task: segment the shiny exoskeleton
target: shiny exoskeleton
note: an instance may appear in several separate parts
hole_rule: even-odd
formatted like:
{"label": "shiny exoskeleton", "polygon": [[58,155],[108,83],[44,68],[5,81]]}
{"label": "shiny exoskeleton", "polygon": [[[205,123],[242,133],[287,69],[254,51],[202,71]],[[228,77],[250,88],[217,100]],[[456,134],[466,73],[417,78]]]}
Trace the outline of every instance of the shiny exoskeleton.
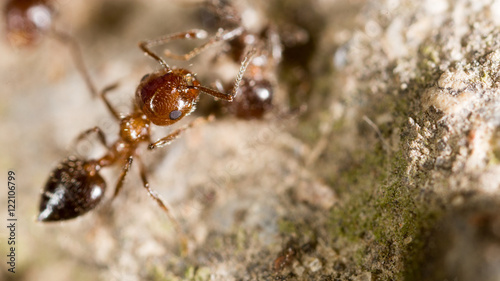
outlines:
{"label": "shiny exoskeleton", "polygon": [[239,92],[233,103],[227,105],[228,111],[235,115],[236,117],[244,119],[261,119],[272,107],[273,87],[270,81],[266,79],[253,79],[248,77],[244,77],[240,86]]}
{"label": "shiny exoskeleton", "polygon": [[73,157],[62,161],[51,174],[42,194],[39,219],[45,221],[55,221],[73,218],[83,214],[92,209],[101,201],[106,188],[106,184],[103,178],[96,171],[95,163],[83,161]]}
{"label": "shiny exoskeleton", "polygon": [[[147,54],[159,62],[162,68],[155,72],[144,76],[136,90],[134,107],[131,113],[123,117],[115,110],[107,98],[107,93],[117,85],[104,89],[100,95],[110,112],[120,124],[119,137],[113,144],[108,145],[104,135],[98,127],[93,128],[84,132],[79,136],[78,141],[92,133],[96,133],[100,141],[107,149],[107,153],[98,159],[88,159],[71,158],[62,162],[53,172],[43,190],[38,220],[43,221],[65,220],[79,216],[95,208],[103,196],[106,185],[99,174],[100,170],[105,167],[118,164],[123,167],[117,183],[113,199],[118,194],[134,159],[138,160],[143,186],[171,219],[175,222],[159,195],[149,187],[146,177],[146,170],[140,158],[139,144],[149,143],[148,149],[153,149],[166,145],[178,136],[181,132],[203,120],[198,118],[193,122],[172,132],[163,138],[151,143],[151,125],[166,126],[174,124],[193,111],[196,102],[200,93],[205,93],[214,97],[228,101],[233,101],[244,73],[251,57],[251,52],[244,59],[232,90],[228,94],[202,86],[193,73],[185,69],[173,69],[161,58],[150,49],[153,46],[162,44],[175,39],[188,39],[203,38],[207,32],[201,30],[190,30],[190,31],[173,34],[156,39],[139,42],[139,47]],[[221,31],[206,43],[192,52],[197,53],[218,41],[231,39],[238,31]]]}

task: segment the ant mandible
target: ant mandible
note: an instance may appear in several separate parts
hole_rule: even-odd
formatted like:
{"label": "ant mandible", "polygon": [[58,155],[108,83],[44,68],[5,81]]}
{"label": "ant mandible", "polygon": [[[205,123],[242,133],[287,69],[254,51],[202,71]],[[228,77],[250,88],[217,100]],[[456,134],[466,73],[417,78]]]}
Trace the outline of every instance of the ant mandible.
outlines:
{"label": "ant mandible", "polygon": [[92,82],[82,58],[80,47],[75,39],[69,34],[54,28],[53,19],[55,10],[52,0],[8,0],[4,7],[4,14],[6,22],[6,32],[7,40],[15,47],[34,47],[41,39],[45,35],[53,38],[60,42],[69,48],[73,60],[77,69],[82,76],[86,84],[93,96],[97,96],[97,91]]}
{"label": "ant mandible", "polygon": [[[202,86],[193,73],[185,69],[178,69],[172,68],[161,58],[150,49],[155,46],[160,45],[176,39],[198,39],[206,37],[206,32],[202,30],[190,30],[161,37],[157,39],[141,41],[138,46],[148,55],[158,62],[162,68],[143,77],[136,91],[136,98],[133,110],[129,115],[123,117],[116,111],[108,100],[107,95],[116,85],[109,86],[102,91],[100,95],[109,111],[120,124],[119,137],[117,141],[109,146],[101,129],[95,127],[84,132],[77,138],[77,142],[92,133],[96,133],[100,141],[107,149],[107,153],[99,159],[83,159],[76,157],[71,157],[64,160],[53,170],[42,192],[38,220],[43,222],[67,220],[80,216],[95,208],[103,197],[106,187],[106,183],[99,173],[102,168],[119,163],[123,165],[122,170],[117,182],[113,197],[117,196],[122,187],[126,176],[135,158],[139,164],[140,174],[144,187],[150,195],[166,213],[180,232],[180,227],[158,194],[150,188],[146,175],[146,170],[139,153],[138,146],[143,143],[150,143],[148,148],[153,149],[166,145],[178,136],[181,132],[204,120],[199,118],[191,123],[172,132],[165,137],[151,143],[150,127],[152,123],[159,126],[166,126],[174,124],[193,111],[199,94],[203,92],[216,98],[228,101],[233,101],[244,73],[254,52],[250,50],[242,63],[233,88],[228,94]],[[241,33],[240,28],[228,31],[221,30],[207,42],[189,53],[195,55],[218,42],[231,39]]]}

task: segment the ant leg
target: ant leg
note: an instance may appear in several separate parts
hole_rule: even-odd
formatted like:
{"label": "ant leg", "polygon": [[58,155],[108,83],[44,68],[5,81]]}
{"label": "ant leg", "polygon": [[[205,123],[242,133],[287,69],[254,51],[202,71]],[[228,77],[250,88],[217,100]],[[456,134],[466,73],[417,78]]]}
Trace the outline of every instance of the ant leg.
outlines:
{"label": "ant leg", "polygon": [[152,199],[156,201],[159,206],[163,209],[169,218],[174,224],[176,229],[180,231],[181,229],[180,225],[178,222],[169,210],[163,200],[158,193],[150,188],[148,180],[147,181],[146,169],[142,161],[140,159],[139,161],[140,171],[140,175],[143,183],[143,187],[147,190],[148,194],[152,197]]}
{"label": "ant leg", "polygon": [[89,72],[85,64],[80,47],[75,38],[68,34],[64,32],[52,28],[48,34],[54,36],[55,39],[68,46],[72,57],[76,67],[82,76],[85,82],[93,97],[97,97],[97,91],[95,85],[92,80],[90,76]]}
{"label": "ant leg", "polygon": [[81,141],[89,135],[93,133],[96,133],[98,137],[99,140],[104,147],[107,147],[107,144],[105,136],[101,129],[98,127],[94,127],[83,132],[76,138],[75,143],[79,143]]}
{"label": "ant leg", "polygon": [[180,39],[202,38],[206,38],[206,32],[202,30],[198,30],[194,29],[189,31],[171,34],[166,35],[155,39],[151,39],[140,41],[139,44],[140,49],[144,51],[148,55],[160,63],[165,69],[170,70],[170,68],[164,60],[151,50],[151,47],[161,45],[173,40]]}
{"label": "ant leg", "polygon": [[120,191],[122,187],[126,176],[128,172],[129,171],[133,161],[133,157],[131,156],[129,156],[125,165],[123,168],[117,183],[114,194],[112,198],[113,199],[117,196]]}
{"label": "ant leg", "polygon": [[[150,56],[161,64],[165,69],[170,70],[170,68],[164,60],[151,50],[151,47],[162,45],[174,40],[183,39],[204,39],[207,35],[206,31],[199,29],[195,29],[191,30],[167,35],[154,39],[146,40],[139,42],[139,46],[146,54]],[[227,32],[221,30],[213,37],[207,42],[199,47],[184,55],[176,55],[171,53],[167,50],[164,54],[168,57],[180,60],[188,60],[200,53],[217,42],[229,40],[239,35],[243,32],[242,26]]]}
{"label": "ant leg", "polygon": [[[225,31],[220,28],[216,35],[214,36],[205,43],[189,52],[183,55],[179,55],[171,53],[167,48],[164,52],[165,56],[172,59],[188,61],[205,50],[217,43],[224,41],[230,40],[237,36],[241,35],[244,30],[242,27],[239,27],[229,31]],[[206,33],[204,35],[206,38]]]}
{"label": "ant leg", "polygon": [[207,118],[203,117],[199,117],[194,120],[190,123],[180,128],[175,130],[165,137],[162,138],[153,143],[151,143],[148,147],[148,149],[152,150],[159,147],[162,147],[169,144],[172,141],[178,137],[181,133],[190,128],[194,126],[198,125],[202,123],[211,121],[215,118],[211,115]]}
{"label": "ant leg", "polygon": [[220,98],[229,102],[232,102],[235,97],[240,84],[246,70],[252,58],[256,51],[255,49],[251,49],[246,55],[241,65],[239,72],[237,76],[233,87],[229,94],[226,94],[216,90],[207,87],[201,86],[190,86],[190,88],[194,88],[199,90],[203,92],[216,98]]}
{"label": "ant leg", "polygon": [[143,183],[143,186],[147,191],[150,197],[157,202],[157,203],[163,210],[167,215],[169,219],[173,224],[176,231],[181,237],[181,248],[183,253],[187,253],[187,237],[183,230],[182,230],[181,226],[177,220],[170,211],[158,193],[150,188],[149,183],[147,179],[147,175],[146,169],[143,162],[138,158],[140,173],[141,178]]}
{"label": "ant leg", "polygon": [[114,89],[118,86],[118,83],[114,83],[114,84],[108,86],[101,91],[100,96],[103,100],[103,101],[110,112],[115,118],[117,121],[121,120],[121,116],[113,107],[107,98],[107,93]]}

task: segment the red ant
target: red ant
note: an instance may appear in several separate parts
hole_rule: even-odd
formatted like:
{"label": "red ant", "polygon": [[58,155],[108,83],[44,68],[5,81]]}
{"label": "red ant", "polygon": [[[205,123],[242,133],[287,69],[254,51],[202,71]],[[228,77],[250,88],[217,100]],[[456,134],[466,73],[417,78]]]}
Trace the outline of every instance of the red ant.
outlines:
{"label": "red ant", "polygon": [[97,96],[97,91],[93,84],[83,61],[80,48],[75,39],[70,35],[54,28],[53,20],[55,9],[52,4],[53,0],[8,0],[4,7],[4,14],[6,22],[6,35],[9,42],[15,47],[31,47],[37,44],[41,39],[45,35],[52,37],[59,41],[68,47],[71,53],[72,58],[78,70],[83,77],[87,86],[93,95]]}
{"label": "red ant", "polygon": [[[108,146],[103,132],[97,127],[85,131],[78,137],[77,141],[92,133],[96,133],[100,141],[107,149],[107,153],[99,159],[83,159],[72,157],[62,161],[50,175],[41,195],[40,212],[38,220],[43,222],[67,220],[80,216],[95,208],[103,197],[106,187],[106,183],[99,173],[102,168],[115,164],[119,164],[123,167],[117,182],[113,197],[117,196],[135,158],[138,162],[143,186],[151,197],[159,204],[180,231],[179,226],[158,194],[150,188],[146,175],[146,170],[140,156],[138,146],[144,143],[150,143],[148,147],[151,150],[168,144],[177,137],[180,133],[201,120],[197,119],[193,122],[172,132],[159,140],[152,142],[150,131],[151,123],[160,126],[166,126],[174,124],[192,112],[200,93],[204,93],[229,102],[234,100],[235,96],[238,92],[239,84],[253,54],[253,50],[249,51],[242,63],[233,88],[228,94],[202,86],[193,73],[185,69],[179,69],[171,68],[165,61],[152,51],[151,47],[164,44],[172,40],[181,39],[196,39],[206,37],[206,32],[202,30],[191,30],[140,42],[139,47],[148,55],[158,62],[163,68],[143,77],[136,91],[134,107],[131,113],[123,117],[116,111],[106,97],[107,93],[116,87],[115,85],[105,88],[100,95],[109,111],[120,124],[119,137],[116,142]],[[206,43],[187,54],[197,54],[208,47],[218,42],[231,39],[239,35],[240,31],[237,29],[228,31],[221,31]]]}
{"label": "red ant", "polygon": [[[249,64],[248,70],[243,78],[234,102],[227,104],[226,107],[229,112],[242,119],[260,119],[273,107],[272,103],[275,85],[274,77],[277,66],[281,59],[282,50],[279,36],[273,27],[269,26],[259,33],[253,33],[243,26],[242,17],[234,6],[226,0],[207,0],[203,2],[205,8],[203,16],[208,22],[216,20],[218,26],[225,28],[242,28],[242,33],[227,42],[226,53],[231,60],[238,63],[245,55],[245,51],[249,46],[253,46],[258,50],[256,54]],[[223,85],[218,82],[217,87],[220,92],[230,87],[230,85]],[[189,57],[180,56],[176,56],[175,59],[189,59]]]}

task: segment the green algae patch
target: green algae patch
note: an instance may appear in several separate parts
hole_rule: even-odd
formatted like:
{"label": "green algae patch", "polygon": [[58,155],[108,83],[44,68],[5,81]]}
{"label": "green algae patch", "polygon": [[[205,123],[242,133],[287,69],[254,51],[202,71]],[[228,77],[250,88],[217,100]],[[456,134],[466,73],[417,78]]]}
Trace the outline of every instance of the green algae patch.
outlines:
{"label": "green algae patch", "polygon": [[[351,257],[353,262],[359,270],[367,270],[375,276],[384,280],[390,279],[401,280],[404,275],[414,276],[421,262],[422,257],[421,253],[426,239],[426,230],[433,226],[435,213],[423,200],[418,189],[414,188],[405,175],[406,166],[401,155],[394,156],[391,160],[393,171],[385,174],[387,159],[380,153],[379,163],[374,156],[368,158],[364,165],[352,171],[348,178],[357,185],[351,187],[351,192],[343,195],[345,199],[332,210],[329,228],[332,240],[337,247],[344,248],[352,247]],[[366,178],[367,170],[372,170],[372,177]],[[357,177],[360,173],[366,177]]]}

